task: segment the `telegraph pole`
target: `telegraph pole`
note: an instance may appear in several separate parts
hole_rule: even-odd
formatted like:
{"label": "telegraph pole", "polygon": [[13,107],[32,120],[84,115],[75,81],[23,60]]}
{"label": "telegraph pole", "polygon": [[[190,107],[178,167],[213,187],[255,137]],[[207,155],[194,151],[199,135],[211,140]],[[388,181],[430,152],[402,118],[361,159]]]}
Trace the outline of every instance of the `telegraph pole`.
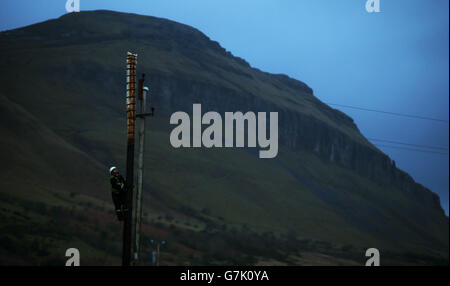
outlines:
{"label": "telegraph pole", "polygon": [[139,87],[138,98],[140,102],[140,107],[139,111],[140,113],[136,115],[139,121],[139,126],[138,130],[139,138],[138,140],[139,144],[138,149],[137,184],[137,191],[135,201],[136,199],[134,238],[134,264],[136,265],[138,262],[140,250],[140,234],[142,218],[142,203],[143,185],[144,163],[145,135],[145,117],[148,115],[153,115],[153,108],[152,113],[146,114],[146,102],[147,98],[148,88],[143,86],[145,75],[144,73],[139,81]]}
{"label": "telegraph pole", "polygon": [[136,109],[136,76],[137,54],[133,54],[129,52],[127,54],[127,95],[126,99],[127,109],[127,128],[128,132],[127,139],[127,151],[126,174],[126,196],[124,204],[124,218],[123,241],[123,245],[122,266],[129,266],[131,258],[131,248],[132,226],[133,189],[134,173],[133,175],[134,167],[134,155],[135,133]]}
{"label": "telegraph pole", "polygon": [[160,262],[160,246],[166,244],[166,242],[165,240],[159,241],[151,240],[151,244],[154,245],[156,244],[156,257],[154,257],[155,261],[153,263],[155,264],[156,261],[156,266],[158,266],[160,265],[159,260]]}

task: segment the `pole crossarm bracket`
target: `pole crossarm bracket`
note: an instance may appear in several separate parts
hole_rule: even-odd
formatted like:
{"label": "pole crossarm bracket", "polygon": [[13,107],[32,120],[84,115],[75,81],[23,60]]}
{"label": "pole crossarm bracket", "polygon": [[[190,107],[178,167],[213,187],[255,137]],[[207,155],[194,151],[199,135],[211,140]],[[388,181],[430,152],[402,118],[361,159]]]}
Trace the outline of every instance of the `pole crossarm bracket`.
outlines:
{"label": "pole crossarm bracket", "polygon": [[141,118],[143,118],[149,116],[154,116],[155,112],[154,113],[154,109],[152,106],[151,111],[150,113],[140,113],[136,114],[136,117]]}

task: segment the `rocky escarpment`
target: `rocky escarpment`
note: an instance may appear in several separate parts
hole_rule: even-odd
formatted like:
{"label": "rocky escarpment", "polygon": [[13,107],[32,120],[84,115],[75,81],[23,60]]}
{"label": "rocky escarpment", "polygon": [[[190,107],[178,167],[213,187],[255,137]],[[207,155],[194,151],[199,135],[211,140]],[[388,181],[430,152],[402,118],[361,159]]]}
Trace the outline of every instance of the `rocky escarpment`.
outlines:
{"label": "rocky escarpment", "polygon": [[[367,177],[381,186],[397,188],[409,194],[417,200],[435,209],[441,209],[439,197],[428,189],[417,183],[406,173],[397,168],[394,161],[380,151],[368,145],[358,142],[345,133],[310,115],[303,114],[288,108],[279,106],[252,94],[238,92],[218,86],[159,75],[152,74],[152,93],[154,105],[163,112],[168,115],[175,111],[181,110],[191,113],[193,103],[201,103],[204,111],[213,110],[222,113],[226,111],[254,111],[279,112],[279,144],[293,150],[302,150],[313,152],[323,160],[336,163],[340,166],[353,170],[362,176]],[[325,109],[333,121],[339,124],[355,125],[349,117],[319,102],[317,107]],[[304,91],[302,82],[298,82],[298,87]]]}

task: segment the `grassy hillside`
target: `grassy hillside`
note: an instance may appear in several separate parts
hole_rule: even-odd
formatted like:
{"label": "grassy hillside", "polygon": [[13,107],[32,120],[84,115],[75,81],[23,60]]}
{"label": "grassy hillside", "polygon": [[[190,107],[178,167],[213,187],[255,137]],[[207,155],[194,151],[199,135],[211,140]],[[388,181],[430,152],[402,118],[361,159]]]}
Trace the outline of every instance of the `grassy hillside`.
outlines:
{"label": "grassy hillside", "polygon": [[[281,75],[273,75],[251,68],[244,60],[236,58],[194,28],[162,19],[104,11],[71,14],[53,20],[0,34],[0,153],[2,161],[0,176],[0,230],[0,264],[63,264],[65,248],[79,247],[84,264],[115,265],[120,263],[121,229],[114,216],[110,195],[108,167],[114,164],[124,171],[126,145],[125,98],[125,56],[127,51],[138,52],[138,73],[146,72],[151,92],[151,104],[156,107],[156,116],[149,119],[145,163],[145,187],[144,264],[151,264],[151,239],[167,239],[161,264],[176,265],[206,264],[335,265],[363,264],[365,248],[379,247],[384,264],[448,264],[448,220],[439,206],[430,206],[428,192],[412,190],[408,193],[395,185],[377,181],[304,149],[293,148],[288,144],[282,145],[275,160],[261,160],[249,149],[173,149],[169,142],[169,115],[179,107],[198,102],[221,109],[230,104],[262,110],[273,108],[311,118],[365,148],[381,153],[362,136],[350,118],[316,100],[308,85]],[[279,128],[292,129],[292,137],[301,126],[287,125]],[[324,136],[329,141],[337,140],[331,133]],[[369,159],[360,158],[361,162],[370,165]]]}

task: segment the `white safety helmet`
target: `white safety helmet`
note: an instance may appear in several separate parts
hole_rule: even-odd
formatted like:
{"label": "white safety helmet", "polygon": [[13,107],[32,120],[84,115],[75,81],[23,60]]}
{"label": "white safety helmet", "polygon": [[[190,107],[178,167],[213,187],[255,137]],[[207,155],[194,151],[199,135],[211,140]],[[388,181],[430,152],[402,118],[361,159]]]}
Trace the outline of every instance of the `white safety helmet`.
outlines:
{"label": "white safety helmet", "polygon": [[111,174],[113,170],[118,168],[114,167],[116,166],[112,166],[109,170],[109,171]]}

